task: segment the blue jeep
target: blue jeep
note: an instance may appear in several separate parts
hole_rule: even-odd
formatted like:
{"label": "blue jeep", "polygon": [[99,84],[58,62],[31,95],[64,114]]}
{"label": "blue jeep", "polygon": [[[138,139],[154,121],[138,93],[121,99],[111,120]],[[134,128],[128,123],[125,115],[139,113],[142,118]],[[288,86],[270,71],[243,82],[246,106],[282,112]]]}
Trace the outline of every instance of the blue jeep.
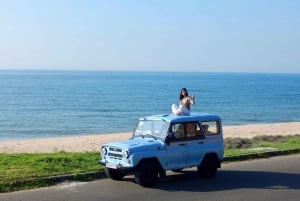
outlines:
{"label": "blue jeep", "polygon": [[105,172],[108,177],[115,180],[121,180],[127,174],[134,173],[136,183],[145,186],[149,186],[157,182],[158,176],[162,177],[166,176],[166,170],[179,171],[185,168],[196,167],[200,176],[209,178],[215,175],[218,167],[220,169],[224,151],[221,119],[218,115],[211,114],[193,113],[188,116],[162,115],[157,115],[140,118],[131,138],[127,140],[107,143],[101,146],[101,159],[99,163],[105,165]]}

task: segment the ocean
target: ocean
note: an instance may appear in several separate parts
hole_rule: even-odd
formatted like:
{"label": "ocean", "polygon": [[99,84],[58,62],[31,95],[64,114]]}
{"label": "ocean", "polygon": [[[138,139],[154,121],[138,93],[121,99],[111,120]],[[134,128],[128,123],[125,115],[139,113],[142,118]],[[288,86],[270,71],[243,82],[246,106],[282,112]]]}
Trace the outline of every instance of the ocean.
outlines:
{"label": "ocean", "polygon": [[158,72],[112,72],[90,71],[0,71],[0,141],[40,138],[122,132],[129,132],[133,130],[138,118],[155,114],[166,114],[171,113],[171,104],[178,103],[179,92],[182,87],[188,88],[189,95],[195,94],[196,104],[191,106],[192,112],[215,113],[222,117],[223,125],[237,125],[300,121],[300,74],[266,74],[244,73]]}

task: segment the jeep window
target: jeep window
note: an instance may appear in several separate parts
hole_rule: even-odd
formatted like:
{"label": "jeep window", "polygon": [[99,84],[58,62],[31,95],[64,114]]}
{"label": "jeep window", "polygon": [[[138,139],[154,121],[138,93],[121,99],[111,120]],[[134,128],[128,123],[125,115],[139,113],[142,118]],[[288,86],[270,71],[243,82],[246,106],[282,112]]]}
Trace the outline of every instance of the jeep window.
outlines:
{"label": "jeep window", "polygon": [[205,137],[202,130],[201,130],[200,126],[198,122],[190,122],[192,123],[188,123],[184,124],[186,125],[186,136],[190,139],[194,139],[205,138]]}
{"label": "jeep window", "polygon": [[175,123],[177,124],[172,124],[169,129],[168,134],[169,139],[172,141],[177,141],[181,139],[185,138],[184,128],[184,124],[182,123]]}
{"label": "jeep window", "polygon": [[178,123],[174,124],[170,127],[169,136],[171,140],[182,141],[180,140],[195,139],[203,138],[205,137],[202,131],[198,122],[190,122],[188,123]]}
{"label": "jeep window", "polygon": [[219,134],[220,129],[219,126],[219,122],[217,121],[208,121],[206,122],[202,122],[202,127],[204,131],[205,135],[214,135]]}
{"label": "jeep window", "polygon": [[168,126],[169,125],[168,122],[167,122],[160,120],[140,120],[138,123],[136,128],[134,132],[134,137],[137,136],[143,136],[141,137],[151,136],[155,138],[157,137],[160,138],[164,139],[166,135]]}
{"label": "jeep window", "polygon": [[175,131],[175,135],[176,139],[180,138],[184,138],[185,137],[184,130],[184,124],[183,124],[179,123],[181,124],[176,124],[174,125]]}

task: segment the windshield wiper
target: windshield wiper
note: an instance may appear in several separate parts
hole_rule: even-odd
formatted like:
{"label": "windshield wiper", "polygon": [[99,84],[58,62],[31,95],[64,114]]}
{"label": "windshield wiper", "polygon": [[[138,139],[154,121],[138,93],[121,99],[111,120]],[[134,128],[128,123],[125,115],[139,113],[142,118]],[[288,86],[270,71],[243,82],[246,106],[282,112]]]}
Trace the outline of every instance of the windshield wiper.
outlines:
{"label": "windshield wiper", "polygon": [[143,136],[147,137],[151,137],[155,139],[156,140],[158,139],[154,136],[150,134],[146,134]]}

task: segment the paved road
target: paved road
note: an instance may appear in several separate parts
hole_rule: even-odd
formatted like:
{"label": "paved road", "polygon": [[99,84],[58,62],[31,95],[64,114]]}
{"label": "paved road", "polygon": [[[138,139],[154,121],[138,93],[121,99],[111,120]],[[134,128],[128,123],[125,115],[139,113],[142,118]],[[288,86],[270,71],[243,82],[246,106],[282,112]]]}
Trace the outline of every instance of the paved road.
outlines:
{"label": "paved road", "polygon": [[300,154],[294,155],[278,157],[242,162],[223,164],[222,168],[214,178],[208,180],[199,178],[196,173],[195,168],[185,171],[186,174],[174,174],[169,171],[167,179],[158,182],[156,186],[152,188],[144,188],[134,183],[133,176],[126,177],[124,181],[119,182],[108,179],[103,179],[91,182],[74,182],[61,184],[54,187],[0,194],[0,201],[85,201],[153,201],[167,201],[165,200],[178,201],[213,200],[224,201],[229,200],[274,201],[299,201],[300,197]]}

